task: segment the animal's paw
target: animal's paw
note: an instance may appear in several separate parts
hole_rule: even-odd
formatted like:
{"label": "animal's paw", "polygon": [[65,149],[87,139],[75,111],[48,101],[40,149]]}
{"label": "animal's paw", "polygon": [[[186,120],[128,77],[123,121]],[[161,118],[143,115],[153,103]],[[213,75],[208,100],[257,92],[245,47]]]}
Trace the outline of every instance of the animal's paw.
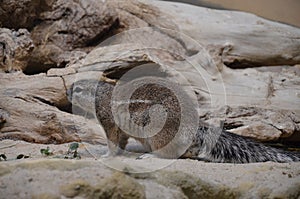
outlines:
{"label": "animal's paw", "polygon": [[108,158],[113,156],[108,152],[106,154],[102,155],[101,154],[101,158]]}
{"label": "animal's paw", "polygon": [[117,153],[115,152],[107,151],[107,153],[103,155],[101,155],[101,158],[108,158],[117,156]]}
{"label": "animal's paw", "polygon": [[145,159],[158,157],[155,155],[150,153],[146,153],[144,154],[139,156],[135,159]]}
{"label": "animal's paw", "polygon": [[106,154],[102,155],[101,154],[101,158],[107,158],[114,157],[120,155],[122,155],[124,152],[125,151],[119,148],[115,149],[117,150],[108,150]]}

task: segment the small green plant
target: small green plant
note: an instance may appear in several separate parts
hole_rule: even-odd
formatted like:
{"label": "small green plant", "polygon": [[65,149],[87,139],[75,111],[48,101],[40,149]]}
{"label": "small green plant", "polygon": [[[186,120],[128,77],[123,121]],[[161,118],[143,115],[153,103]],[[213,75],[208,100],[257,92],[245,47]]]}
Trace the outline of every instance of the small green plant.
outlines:
{"label": "small green plant", "polygon": [[6,161],[7,159],[6,155],[4,154],[0,154],[0,161],[4,161],[2,160]]}
{"label": "small green plant", "polygon": [[[75,142],[70,144],[68,150],[65,154],[57,155],[53,156],[53,158],[57,158],[72,159],[79,159],[81,158],[77,151],[79,147],[79,143]],[[46,150],[45,148],[40,150],[40,153],[44,155],[45,156],[50,156],[54,155],[54,152],[47,146]]]}
{"label": "small green plant", "polygon": [[77,150],[79,147],[79,143],[75,142],[73,144],[72,142],[69,146],[68,152],[67,153],[64,158],[67,159],[72,159],[77,158],[75,159],[79,159],[82,157],[78,154]]}
{"label": "small green plant", "polygon": [[50,150],[50,147],[49,149],[48,145],[46,149],[42,149],[41,148],[40,153],[46,156],[54,155],[53,154],[52,150]]}
{"label": "small green plant", "polygon": [[76,142],[72,143],[69,145],[69,150],[72,151],[77,151],[78,147],[79,149],[79,144]]}

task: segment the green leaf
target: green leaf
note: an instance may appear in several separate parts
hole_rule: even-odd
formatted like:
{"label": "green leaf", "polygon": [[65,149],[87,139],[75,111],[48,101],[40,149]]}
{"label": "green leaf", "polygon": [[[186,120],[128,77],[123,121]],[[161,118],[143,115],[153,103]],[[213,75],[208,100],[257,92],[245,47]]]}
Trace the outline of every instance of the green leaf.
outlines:
{"label": "green leaf", "polygon": [[53,153],[48,146],[46,149],[42,149],[41,148],[40,153],[47,156],[52,155],[53,155]]}
{"label": "green leaf", "polygon": [[79,148],[79,144],[76,142],[72,143],[71,143],[69,147],[69,150],[74,151],[75,151]]}

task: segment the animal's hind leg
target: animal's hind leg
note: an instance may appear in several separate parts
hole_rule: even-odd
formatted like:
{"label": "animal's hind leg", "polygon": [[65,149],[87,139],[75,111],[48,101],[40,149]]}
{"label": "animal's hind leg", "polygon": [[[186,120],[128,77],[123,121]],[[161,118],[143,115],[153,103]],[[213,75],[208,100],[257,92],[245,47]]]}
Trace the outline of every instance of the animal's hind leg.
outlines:
{"label": "animal's hind leg", "polygon": [[129,136],[120,129],[118,129],[118,136],[119,134],[118,144],[120,151],[121,154],[125,149],[126,146],[128,142]]}

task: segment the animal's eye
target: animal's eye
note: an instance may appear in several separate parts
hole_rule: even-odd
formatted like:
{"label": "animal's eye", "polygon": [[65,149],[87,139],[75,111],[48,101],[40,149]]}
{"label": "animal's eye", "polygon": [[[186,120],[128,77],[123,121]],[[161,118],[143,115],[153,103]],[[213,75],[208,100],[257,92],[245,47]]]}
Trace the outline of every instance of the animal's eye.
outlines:
{"label": "animal's eye", "polygon": [[74,92],[78,92],[77,93],[82,91],[83,89],[79,87],[76,87],[74,90]]}

